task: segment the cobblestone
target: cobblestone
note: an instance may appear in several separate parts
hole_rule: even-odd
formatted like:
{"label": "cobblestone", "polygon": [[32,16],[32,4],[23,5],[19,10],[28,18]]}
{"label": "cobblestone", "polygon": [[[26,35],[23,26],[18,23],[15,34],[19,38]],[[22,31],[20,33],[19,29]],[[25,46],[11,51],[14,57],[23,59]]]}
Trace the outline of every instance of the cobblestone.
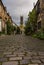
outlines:
{"label": "cobblestone", "polygon": [[44,63],[44,59],[41,59],[42,63]]}
{"label": "cobblestone", "polygon": [[3,62],[2,65],[18,65],[18,62],[14,61],[10,61],[12,62]]}
{"label": "cobblestone", "polygon": [[12,57],[16,57],[16,55],[5,55],[5,57],[10,57],[8,58]]}
{"label": "cobblestone", "polygon": [[0,62],[3,62],[9,60],[6,58],[2,58],[4,57],[0,58]]}
{"label": "cobblestone", "polygon": [[41,63],[41,61],[36,59],[32,59],[31,62],[34,63],[39,63],[37,64]]}
{"label": "cobblestone", "polygon": [[20,63],[20,65],[24,65],[25,63],[25,65],[30,63],[30,61],[25,59],[26,60],[21,60]]}
{"label": "cobblestone", "polygon": [[28,64],[31,65],[39,65],[37,64]]}
{"label": "cobblestone", "polygon": [[[44,41],[38,40],[39,39],[34,39],[28,36],[28,37],[24,35],[18,35],[14,36],[12,35],[10,36],[4,36],[4,38],[1,37],[0,40],[0,65],[44,65],[44,50],[42,46],[44,46]],[[2,42],[2,40],[3,40],[3,41]],[[39,44],[40,44],[40,45],[39,46]],[[38,48],[39,48],[39,49],[38,50]]]}
{"label": "cobblestone", "polygon": [[14,61],[18,60],[16,61],[21,60],[22,60],[22,57],[12,57],[8,59],[13,61],[16,60]]}

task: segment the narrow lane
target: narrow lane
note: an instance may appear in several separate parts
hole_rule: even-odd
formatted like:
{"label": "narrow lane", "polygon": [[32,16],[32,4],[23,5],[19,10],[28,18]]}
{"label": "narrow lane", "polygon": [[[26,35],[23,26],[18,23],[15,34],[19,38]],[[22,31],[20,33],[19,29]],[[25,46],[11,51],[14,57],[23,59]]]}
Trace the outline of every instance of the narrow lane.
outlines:
{"label": "narrow lane", "polygon": [[6,36],[0,37],[0,65],[42,65],[43,64],[44,65],[44,41],[32,38],[33,37],[22,35],[12,35],[10,36]]}
{"label": "narrow lane", "polygon": [[25,48],[23,49],[30,51],[28,50],[39,51],[44,51],[44,40],[40,40],[35,38],[29,37],[31,36],[19,35],[10,35],[12,36],[8,36],[0,37],[0,45],[5,46],[3,45],[10,46],[15,45],[15,47],[19,47],[18,46],[22,48]]}

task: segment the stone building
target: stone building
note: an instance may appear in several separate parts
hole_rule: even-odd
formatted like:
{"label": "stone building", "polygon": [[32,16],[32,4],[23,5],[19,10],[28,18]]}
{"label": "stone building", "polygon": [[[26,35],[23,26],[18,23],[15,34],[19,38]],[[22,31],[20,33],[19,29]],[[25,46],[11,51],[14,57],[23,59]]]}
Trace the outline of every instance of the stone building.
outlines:
{"label": "stone building", "polygon": [[23,16],[20,16],[20,29],[23,33],[24,29],[23,20]]}
{"label": "stone building", "polygon": [[5,8],[1,0],[0,1],[0,30],[1,32],[3,27],[4,29],[5,23]]}
{"label": "stone building", "polygon": [[37,11],[37,30],[43,29],[44,27],[44,0],[38,0],[35,6],[35,7]]}
{"label": "stone building", "polygon": [[23,16],[20,16],[20,25],[23,25]]}
{"label": "stone building", "polygon": [[8,14],[6,8],[4,5],[2,1],[3,0],[0,0],[0,32],[2,32],[5,28],[5,33],[7,33],[7,30],[6,26],[7,28],[6,23],[8,19],[12,24],[12,19],[10,15],[9,16],[9,12]]}

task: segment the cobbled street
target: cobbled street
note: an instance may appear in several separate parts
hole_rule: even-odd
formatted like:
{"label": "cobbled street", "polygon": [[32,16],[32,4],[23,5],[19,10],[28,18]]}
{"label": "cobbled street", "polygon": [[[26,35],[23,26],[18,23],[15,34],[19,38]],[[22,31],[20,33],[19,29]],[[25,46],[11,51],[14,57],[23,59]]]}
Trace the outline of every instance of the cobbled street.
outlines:
{"label": "cobbled street", "polygon": [[13,35],[9,36],[0,36],[0,65],[44,65],[44,40],[40,40],[35,38],[29,37],[31,36],[19,35]]}

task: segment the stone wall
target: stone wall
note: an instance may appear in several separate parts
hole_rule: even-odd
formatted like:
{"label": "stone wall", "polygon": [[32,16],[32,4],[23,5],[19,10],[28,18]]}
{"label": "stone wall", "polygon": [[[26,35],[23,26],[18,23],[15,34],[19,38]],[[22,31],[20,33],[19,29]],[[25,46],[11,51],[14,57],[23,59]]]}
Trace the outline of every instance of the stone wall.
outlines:
{"label": "stone wall", "polygon": [[[38,0],[39,4],[40,12],[38,14],[37,25],[40,21],[41,23],[41,28],[39,29],[44,28],[44,1],[43,3],[44,0]],[[39,26],[39,25],[38,24],[38,26]],[[38,27],[37,26],[37,28],[38,28]]]}
{"label": "stone wall", "polygon": [[6,31],[6,29],[5,26],[6,28],[6,23],[8,19],[12,24],[12,19],[10,15],[9,16],[9,12],[8,14],[6,8],[4,5],[2,1],[3,0],[0,0],[0,18],[2,19],[1,23],[2,23],[1,27],[2,25],[2,31],[4,27],[5,29]]}

